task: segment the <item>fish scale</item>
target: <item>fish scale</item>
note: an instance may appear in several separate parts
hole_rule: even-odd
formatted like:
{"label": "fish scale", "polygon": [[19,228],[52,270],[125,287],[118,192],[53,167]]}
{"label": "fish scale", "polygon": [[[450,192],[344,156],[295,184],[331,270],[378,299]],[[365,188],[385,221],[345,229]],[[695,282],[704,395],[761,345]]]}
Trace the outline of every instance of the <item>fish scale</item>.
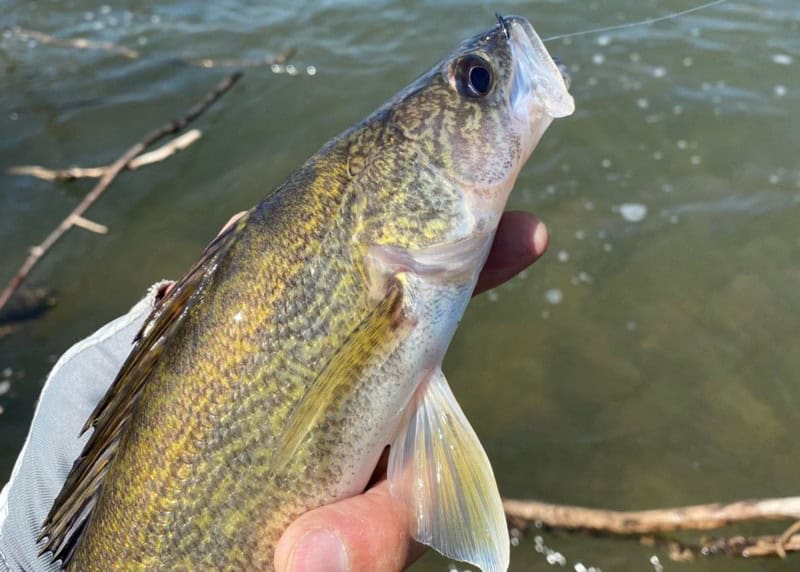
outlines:
{"label": "fish scale", "polygon": [[[448,388],[439,367],[471,295],[514,179],[551,119],[573,111],[564,80],[528,22],[517,16],[470,40],[361,123],[332,140],[259,205],[213,241],[199,260],[155,308],[113,385],[87,424],[95,429],[44,526],[45,548],[73,571],[142,570],[272,570],[275,546],[288,525],[307,510],[362,492],[385,446],[391,445],[388,477],[392,494],[409,510],[410,534],[449,556],[476,564],[486,572],[504,570],[508,563],[508,532],[488,458]],[[490,90],[476,94],[471,74],[477,64],[494,77]]]}

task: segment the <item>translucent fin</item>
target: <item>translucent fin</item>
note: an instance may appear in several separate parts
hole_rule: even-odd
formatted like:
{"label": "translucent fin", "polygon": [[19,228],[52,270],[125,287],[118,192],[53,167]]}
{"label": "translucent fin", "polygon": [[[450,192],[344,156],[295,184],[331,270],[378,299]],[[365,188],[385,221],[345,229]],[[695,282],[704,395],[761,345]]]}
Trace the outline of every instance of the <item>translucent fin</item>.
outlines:
{"label": "translucent fin", "polygon": [[307,437],[318,424],[347,384],[358,381],[365,369],[397,346],[410,324],[402,315],[403,293],[401,283],[395,280],[389,286],[383,298],[349,335],[340,348],[336,351],[311,385],[308,391],[295,407],[284,430],[279,438],[272,457],[271,470],[279,473],[296,454]]}
{"label": "translucent fin", "polygon": [[52,553],[52,560],[62,560],[62,569],[67,569],[90,519],[106,474],[138,397],[160,358],[167,340],[176,332],[187,313],[197,301],[225,255],[235,242],[245,224],[246,216],[216,238],[205,250],[201,258],[158,304],[148,318],[135,340],[136,345],[107,392],[88,419],[82,430],[94,429],[80,456],[75,462],[43,525],[37,543],[47,538],[39,554]]}
{"label": "translucent fin", "polygon": [[416,399],[416,409],[411,411],[407,427],[391,446],[388,474],[391,490],[407,504],[411,513],[412,533],[417,540],[434,548],[447,557],[473,564],[485,572],[505,572],[509,564],[510,541],[505,517],[495,479],[488,459],[477,437],[455,399],[442,372],[437,370],[421,388]]}

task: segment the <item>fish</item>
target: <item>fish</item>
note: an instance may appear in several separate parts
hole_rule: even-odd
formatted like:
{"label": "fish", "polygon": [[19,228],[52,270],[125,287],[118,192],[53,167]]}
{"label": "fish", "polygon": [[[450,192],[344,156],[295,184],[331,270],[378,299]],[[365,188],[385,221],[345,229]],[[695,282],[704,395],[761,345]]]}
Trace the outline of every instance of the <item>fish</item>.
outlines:
{"label": "fish", "polygon": [[550,123],[575,111],[566,71],[555,62],[526,18],[499,15],[497,24],[465,42],[361,122],[333,138],[261,202],[215,239],[148,317],[116,379],[83,427],[92,432],[46,519],[39,539],[42,555],[69,571],[212,570],[273,570],[274,547],[289,524],[306,511],[363,492],[384,450],[389,446],[388,477],[391,493],[407,508],[414,538],[453,559],[471,563],[486,572],[508,569],[510,538],[490,460],[451,391],[440,365],[470,299],[515,179]]}

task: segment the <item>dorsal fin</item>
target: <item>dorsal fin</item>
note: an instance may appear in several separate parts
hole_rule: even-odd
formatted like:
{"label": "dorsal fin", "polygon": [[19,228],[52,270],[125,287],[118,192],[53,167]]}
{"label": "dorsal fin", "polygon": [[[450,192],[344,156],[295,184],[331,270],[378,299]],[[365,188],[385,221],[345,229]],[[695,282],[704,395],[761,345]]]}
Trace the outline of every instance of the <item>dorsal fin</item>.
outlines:
{"label": "dorsal fin", "polygon": [[108,467],[114,456],[117,445],[142,388],[149,378],[161,355],[165,342],[180,326],[188,311],[197,301],[225,255],[236,240],[248,219],[246,215],[214,239],[204,251],[201,257],[192,267],[157,304],[134,340],[135,346],[111,386],[84,425],[81,435],[91,427],[94,431],[73,466],[43,525],[37,543],[47,539],[41,548],[40,556],[50,551],[53,561],[62,560],[62,570],[67,568],[85,530],[99,495]]}

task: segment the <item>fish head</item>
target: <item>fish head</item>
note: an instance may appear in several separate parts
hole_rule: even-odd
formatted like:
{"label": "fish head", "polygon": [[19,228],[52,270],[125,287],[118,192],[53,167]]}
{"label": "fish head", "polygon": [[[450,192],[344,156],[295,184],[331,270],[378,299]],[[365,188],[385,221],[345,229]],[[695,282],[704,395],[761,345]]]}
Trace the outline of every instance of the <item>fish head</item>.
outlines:
{"label": "fish head", "polygon": [[475,223],[486,230],[496,225],[518,174],[551,121],[574,112],[574,101],[568,90],[569,78],[564,67],[556,63],[531,25],[525,18],[517,16],[498,17],[498,25],[469,39],[398,95],[387,106],[388,120],[433,170],[461,192]]}

